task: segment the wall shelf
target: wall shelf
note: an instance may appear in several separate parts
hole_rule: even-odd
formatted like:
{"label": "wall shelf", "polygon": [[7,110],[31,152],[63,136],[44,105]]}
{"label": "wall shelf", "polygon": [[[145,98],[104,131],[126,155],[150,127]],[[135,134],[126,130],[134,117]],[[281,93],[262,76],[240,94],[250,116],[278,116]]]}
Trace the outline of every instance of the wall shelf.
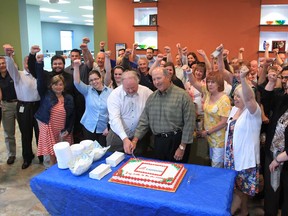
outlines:
{"label": "wall shelf", "polygon": [[[261,54],[264,52],[264,46],[263,48],[264,41],[268,42],[270,45],[269,51],[271,52],[272,50],[272,41],[286,41],[286,45],[285,50],[287,50],[288,34],[288,4],[278,4],[274,3],[276,4],[269,4],[261,5],[261,15],[259,29],[260,33],[259,44],[259,49],[258,53]],[[265,23],[268,21],[274,21],[275,24],[275,19],[276,20],[284,20],[286,21],[284,25],[280,25],[274,24],[268,25]]]}

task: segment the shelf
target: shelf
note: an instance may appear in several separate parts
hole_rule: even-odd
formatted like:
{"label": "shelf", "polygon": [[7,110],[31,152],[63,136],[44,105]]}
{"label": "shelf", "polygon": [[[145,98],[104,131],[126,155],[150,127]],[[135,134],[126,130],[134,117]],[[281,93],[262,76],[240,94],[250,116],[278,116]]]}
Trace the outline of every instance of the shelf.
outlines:
{"label": "shelf", "polygon": [[133,25],[133,27],[158,27],[158,25]]}
{"label": "shelf", "polygon": [[260,23],[261,25],[265,25],[266,23],[266,21],[274,21],[275,23],[275,20],[286,20],[286,25],[288,22],[288,4],[284,4],[280,5],[281,4],[274,4],[270,5],[261,5],[261,16]]}
{"label": "shelf", "polygon": [[146,49],[148,47],[152,47],[154,49],[158,49],[158,32],[156,31],[135,31],[134,34],[134,40],[140,47],[140,45],[145,46],[141,49]]}
{"label": "shelf", "polygon": [[288,25],[260,25],[260,31],[271,31],[271,32],[275,31],[277,32],[288,31]]}
{"label": "shelf", "polygon": [[143,7],[137,8],[139,7],[135,8],[134,9],[134,25],[139,26],[148,26],[152,23],[152,18],[156,19],[154,20],[153,21],[156,22],[152,24],[157,24],[157,7]]}

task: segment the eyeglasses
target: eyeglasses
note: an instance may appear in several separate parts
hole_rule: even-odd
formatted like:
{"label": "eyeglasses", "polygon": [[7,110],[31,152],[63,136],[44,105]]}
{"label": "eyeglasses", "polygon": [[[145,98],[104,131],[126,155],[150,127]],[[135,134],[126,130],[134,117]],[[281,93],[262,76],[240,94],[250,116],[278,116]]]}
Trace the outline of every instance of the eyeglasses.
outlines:
{"label": "eyeglasses", "polygon": [[288,76],[281,76],[282,79],[288,80]]}
{"label": "eyeglasses", "polygon": [[93,78],[95,79],[90,79],[89,82],[97,81],[101,79],[99,78]]}

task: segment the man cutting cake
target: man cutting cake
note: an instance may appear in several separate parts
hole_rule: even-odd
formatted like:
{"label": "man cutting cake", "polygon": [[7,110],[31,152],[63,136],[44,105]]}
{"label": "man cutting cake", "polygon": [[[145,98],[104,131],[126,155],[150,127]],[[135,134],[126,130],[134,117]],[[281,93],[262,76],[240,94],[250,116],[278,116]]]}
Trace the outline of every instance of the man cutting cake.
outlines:
{"label": "man cutting cake", "polygon": [[152,76],[153,82],[157,90],[147,99],[145,107],[142,113],[132,141],[132,145],[126,147],[125,149],[126,153],[132,153],[137,144],[138,140],[141,140],[144,135],[148,132],[150,128],[155,136],[154,145],[155,146],[154,151],[156,157],[161,160],[174,161],[187,163],[189,158],[190,146],[193,142],[193,135],[195,124],[195,107],[193,103],[186,92],[173,84],[171,81],[171,76],[167,70],[158,66],[157,68],[152,71]]}

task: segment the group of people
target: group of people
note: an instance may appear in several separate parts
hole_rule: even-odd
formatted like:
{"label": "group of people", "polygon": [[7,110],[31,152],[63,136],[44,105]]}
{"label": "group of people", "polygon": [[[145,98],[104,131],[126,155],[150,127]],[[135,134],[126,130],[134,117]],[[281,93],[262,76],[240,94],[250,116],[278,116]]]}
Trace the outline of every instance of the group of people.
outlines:
{"label": "group of people", "polygon": [[[287,99],[288,89],[288,67],[285,67],[285,56],[275,50],[275,59],[269,57],[269,43],[266,44],[265,58],[262,59],[259,66],[257,60],[246,63],[243,59],[244,48],[240,48],[238,56],[229,61],[229,51],[221,44],[216,48],[218,55],[209,57],[203,50],[196,50],[203,59],[202,63],[194,52],[188,52],[187,47],[182,48],[180,44],[176,44],[177,52],[174,66],[170,47],[164,47],[164,54],[158,54],[155,58],[153,48],[148,48],[145,57],[135,56],[137,44],[133,44],[132,49],[119,50],[116,65],[112,69],[110,57],[111,52],[104,50],[105,42],[100,42],[100,51],[95,58],[95,62],[88,48],[89,38],[84,38],[79,50],[74,48],[70,53],[71,65],[65,69],[65,57],[54,55],[51,60],[52,72],[44,71],[43,54],[37,54],[40,50],[39,46],[32,46],[30,53],[24,60],[24,71],[19,71],[13,59],[14,48],[8,44],[4,45],[5,57],[0,57],[1,78],[0,83],[2,102],[2,116],[8,155],[7,164],[15,163],[15,137],[13,141],[13,121],[8,118],[17,118],[21,133],[22,143],[23,169],[29,167],[34,157],[31,144],[34,128],[38,146],[36,155],[40,157],[49,155],[51,164],[58,162],[52,146],[59,141],[67,141],[71,144],[87,139],[97,140],[102,146],[110,146],[111,151],[123,151],[128,154],[145,155],[148,148],[152,149],[153,155],[157,159],[187,163],[189,158],[190,148],[196,133],[198,137],[206,138],[209,145],[209,153],[212,167],[231,169],[237,171],[231,214],[241,210],[241,215],[248,215],[247,198],[259,192],[259,176],[261,171],[265,178],[265,215],[276,215],[280,204],[280,194],[284,194],[282,206],[282,215],[288,214],[288,190],[284,183],[287,179],[288,141],[287,135],[288,115]],[[266,134],[264,156],[260,158],[260,133]],[[7,109],[11,114],[7,118]]]}

